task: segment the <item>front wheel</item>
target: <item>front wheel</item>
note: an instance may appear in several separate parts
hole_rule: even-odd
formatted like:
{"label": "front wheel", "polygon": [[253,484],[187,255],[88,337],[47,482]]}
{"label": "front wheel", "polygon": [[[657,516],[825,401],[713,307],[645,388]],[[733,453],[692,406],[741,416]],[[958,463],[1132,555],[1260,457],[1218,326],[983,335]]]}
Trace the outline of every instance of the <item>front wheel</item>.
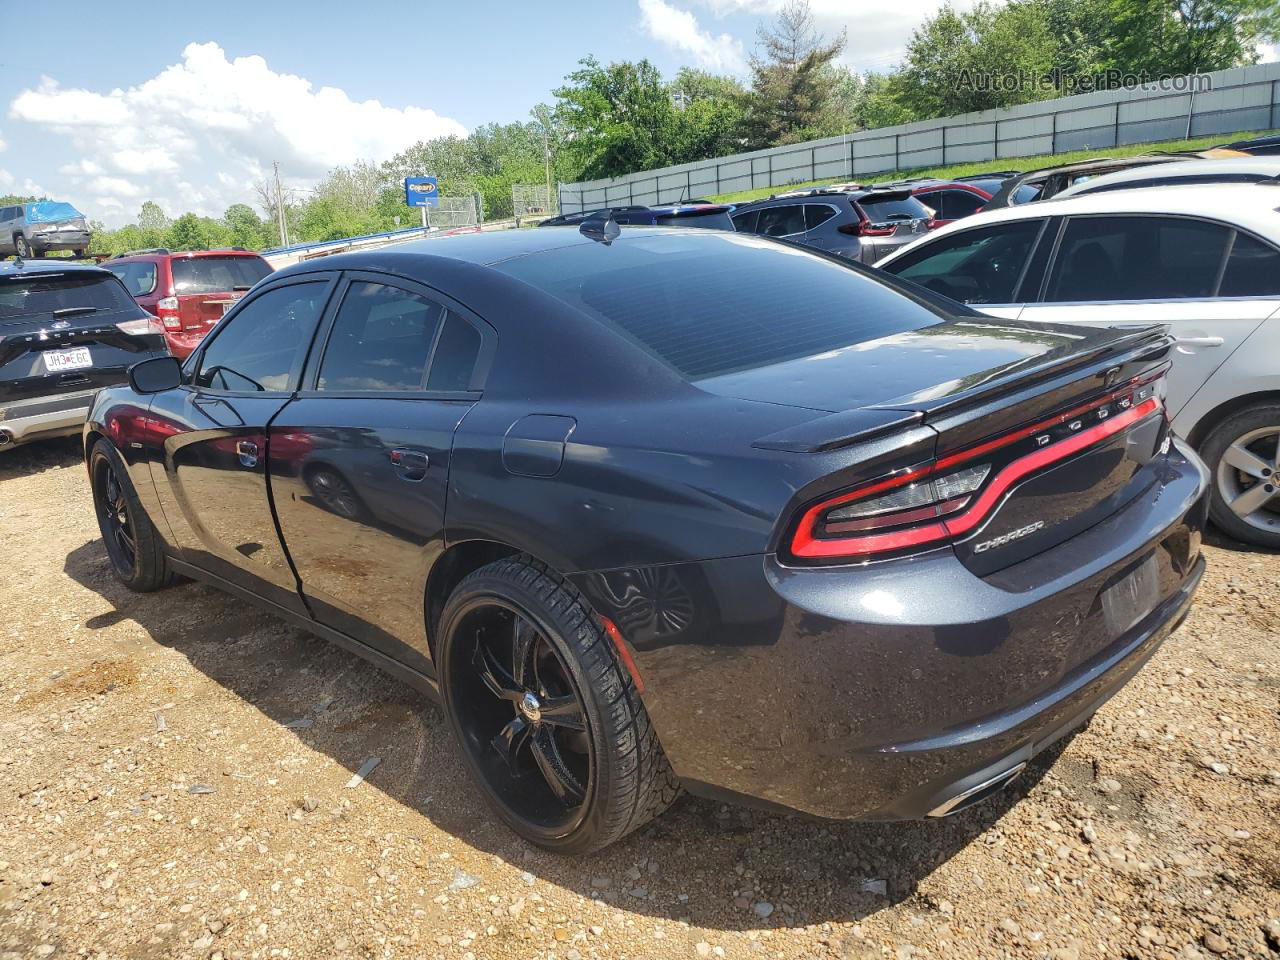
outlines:
{"label": "front wheel", "polygon": [[1249,406],[1230,415],[1212,429],[1201,445],[1200,452],[1213,474],[1213,489],[1210,502],[1210,517],[1223,532],[1239,540],[1280,550],[1280,480],[1276,477],[1280,469],[1280,404],[1262,403]]}
{"label": "front wheel", "polygon": [[547,567],[525,556],[494,561],[464,578],[450,597],[441,615],[439,653],[440,679],[447,713],[471,774],[504,822],[523,838],[552,851],[579,854],[601,849],[648,822],[672,803],[680,791],[632,679],[600,621],[577,591]]}
{"label": "front wheel", "polygon": [[123,461],[107,440],[103,439],[95,444],[90,455],[90,471],[94,503],[101,534],[114,572],[119,580],[132,590],[140,592],[154,591],[173,582],[174,576],[170,570],[160,537],[143,508],[130,482]]}

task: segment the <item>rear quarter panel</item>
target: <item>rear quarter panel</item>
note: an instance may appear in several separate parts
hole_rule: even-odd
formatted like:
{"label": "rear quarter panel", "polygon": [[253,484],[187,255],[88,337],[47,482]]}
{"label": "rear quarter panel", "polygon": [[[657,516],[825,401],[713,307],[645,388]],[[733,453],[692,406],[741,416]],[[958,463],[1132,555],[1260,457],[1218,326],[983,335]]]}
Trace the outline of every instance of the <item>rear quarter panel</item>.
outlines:
{"label": "rear quarter panel", "polygon": [[1257,394],[1280,394],[1280,328],[1280,308],[1260,324],[1184,405],[1173,420],[1174,429],[1179,436],[1188,437],[1199,427],[1203,429],[1210,424],[1205,419],[1221,406],[1241,397]]}

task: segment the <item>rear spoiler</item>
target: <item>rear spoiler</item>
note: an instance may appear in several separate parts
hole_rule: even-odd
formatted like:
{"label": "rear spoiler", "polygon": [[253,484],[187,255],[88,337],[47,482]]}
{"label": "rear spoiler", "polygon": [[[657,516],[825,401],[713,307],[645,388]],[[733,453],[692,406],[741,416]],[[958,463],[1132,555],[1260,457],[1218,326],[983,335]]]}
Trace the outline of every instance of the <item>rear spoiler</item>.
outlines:
{"label": "rear spoiler", "polygon": [[1093,365],[1102,374],[1127,364],[1159,361],[1167,357],[1175,342],[1166,323],[1123,329],[1116,338],[1092,350],[1049,359],[1037,358],[1022,366],[1006,367],[989,380],[973,384],[962,390],[935,398],[906,397],[831,414],[761,437],[752,444],[755,448],[800,453],[817,453],[858,443],[915,425],[928,424],[961,409],[978,406],[1003,396],[1036,387],[1041,393],[1052,393],[1079,379],[1081,374]]}

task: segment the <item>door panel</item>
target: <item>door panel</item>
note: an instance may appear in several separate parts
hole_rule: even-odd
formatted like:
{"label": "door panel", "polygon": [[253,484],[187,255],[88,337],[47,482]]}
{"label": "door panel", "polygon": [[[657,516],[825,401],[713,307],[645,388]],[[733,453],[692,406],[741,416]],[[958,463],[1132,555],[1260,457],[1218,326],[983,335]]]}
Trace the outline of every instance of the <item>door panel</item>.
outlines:
{"label": "door panel", "polygon": [[1170,416],[1174,417],[1191,397],[1245,340],[1276,308],[1276,300],[1219,300],[1215,301],[1168,301],[1151,303],[1061,304],[1029,304],[1023,309],[1020,319],[1028,321],[1100,326],[1167,323],[1178,341],[1168,382],[1168,405]]}
{"label": "door panel", "polygon": [[308,613],[298,593],[297,581],[276,528],[267,486],[268,427],[295,391],[313,338],[335,282],[334,274],[319,274],[275,284],[256,294],[220,325],[186,367],[188,383],[155,396],[148,414],[151,434],[162,447],[152,467],[158,495],[183,559],[300,614]]}
{"label": "door panel", "polygon": [[424,608],[426,575],[444,547],[444,511],[453,432],[473,401],[381,398],[333,398],[310,395],[292,401],[271,426],[269,443],[272,492],[283,537],[315,619],[366,642],[420,672],[430,672],[425,630]]}

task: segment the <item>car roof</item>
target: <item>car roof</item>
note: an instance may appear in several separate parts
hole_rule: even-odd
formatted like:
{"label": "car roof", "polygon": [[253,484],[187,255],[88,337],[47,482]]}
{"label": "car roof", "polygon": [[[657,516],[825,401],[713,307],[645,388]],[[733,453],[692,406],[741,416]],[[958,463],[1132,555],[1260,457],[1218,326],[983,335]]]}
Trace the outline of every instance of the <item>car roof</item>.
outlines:
{"label": "car roof", "polygon": [[133,261],[155,261],[165,259],[182,259],[213,256],[226,257],[246,257],[261,258],[261,254],[254,251],[226,249],[199,251],[169,251],[162,248],[128,252],[115,256],[104,262],[112,264]]}
{"label": "car roof", "polygon": [[16,276],[24,273],[41,274],[46,274],[50,272],[77,272],[106,273],[110,272],[96,265],[73,262],[59,258],[12,260],[0,261],[0,276]]}
{"label": "car roof", "polygon": [[1094,214],[1115,214],[1186,215],[1226,221],[1255,231],[1276,241],[1280,241],[1280,184],[1265,182],[1248,184],[1209,184],[1177,185],[1096,192],[980,212],[941,228],[893,252],[881,264],[898,259],[916,247],[951,233],[1021,219]]}
{"label": "car roof", "polygon": [[1100,185],[1108,185],[1142,181],[1147,179],[1196,175],[1211,176],[1239,174],[1280,177],[1280,156],[1244,157],[1193,159],[1127,169],[1103,174],[1067,188],[1051,198],[1055,201],[1095,189]]}

